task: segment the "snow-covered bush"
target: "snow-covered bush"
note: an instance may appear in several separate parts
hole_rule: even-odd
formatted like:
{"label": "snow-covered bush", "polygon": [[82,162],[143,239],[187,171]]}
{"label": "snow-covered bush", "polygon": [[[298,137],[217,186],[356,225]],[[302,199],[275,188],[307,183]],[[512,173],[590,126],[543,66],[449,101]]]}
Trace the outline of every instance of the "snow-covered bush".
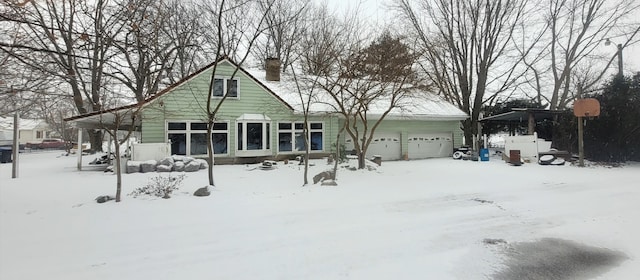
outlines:
{"label": "snow-covered bush", "polygon": [[165,198],[165,199],[169,198],[173,191],[178,190],[185,176],[186,175],[182,174],[177,176],[172,176],[170,175],[165,177],[160,175],[150,178],[149,182],[145,186],[135,189],[130,195],[136,197],[140,195],[147,195]]}

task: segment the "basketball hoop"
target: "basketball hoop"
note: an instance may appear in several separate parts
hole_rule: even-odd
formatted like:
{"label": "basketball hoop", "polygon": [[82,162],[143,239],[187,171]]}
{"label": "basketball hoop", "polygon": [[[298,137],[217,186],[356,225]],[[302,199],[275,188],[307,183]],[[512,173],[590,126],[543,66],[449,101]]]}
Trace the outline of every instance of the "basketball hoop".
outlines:
{"label": "basketball hoop", "polygon": [[592,118],[600,115],[600,104],[598,100],[594,98],[586,98],[584,99],[579,99],[575,100],[573,109],[575,117],[585,117],[589,119],[594,119]]}

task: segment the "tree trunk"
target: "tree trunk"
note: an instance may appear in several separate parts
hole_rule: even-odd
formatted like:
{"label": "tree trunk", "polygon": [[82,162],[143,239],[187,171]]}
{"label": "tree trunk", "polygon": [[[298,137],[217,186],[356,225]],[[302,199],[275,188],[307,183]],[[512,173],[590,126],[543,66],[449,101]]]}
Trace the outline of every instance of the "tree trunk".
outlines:
{"label": "tree trunk", "polygon": [[[91,149],[95,152],[101,152],[103,151],[102,147],[103,141],[103,134],[101,130],[87,130],[89,136],[89,140],[91,145]],[[79,133],[83,133],[80,130]],[[82,143],[78,143],[79,145]]]}
{"label": "tree trunk", "polygon": [[340,134],[342,130],[340,130],[337,134],[335,143],[336,149],[336,155],[334,161],[333,173],[333,177],[334,183],[337,179],[337,175],[338,163],[340,159],[341,156],[340,151]]}
{"label": "tree trunk", "polygon": [[472,147],[474,131],[474,127],[473,123],[471,119],[467,119],[463,121],[462,122],[464,135],[465,141],[465,145],[468,146]]}
{"label": "tree trunk", "polygon": [[213,167],[214,163],[214,152],[212,136],[213,128],[215,122],[213,120],[216,118],[210,117],[207,126],[207,135],[208,135],[206,143],[207,143],[208,155],[209,162],[208,169],[208,175],[209,185],[211,186],[215,186],[214,181]]}
{"label": "tree trunk", "polygon": [[364,151],[359,154],[358,155],[358,169],[364,169],[366,165],[365,162],[366,162],[365,159],[366,159]]}

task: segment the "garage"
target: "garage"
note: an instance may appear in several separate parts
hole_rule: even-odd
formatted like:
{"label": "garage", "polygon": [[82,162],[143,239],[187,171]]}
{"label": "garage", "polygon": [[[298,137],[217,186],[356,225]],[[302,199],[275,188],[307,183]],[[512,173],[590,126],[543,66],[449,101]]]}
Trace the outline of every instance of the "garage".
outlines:
{"label": "garage", "polygon": [[453,143],[451,133],[434,133],[432,134],[409,134],[408,139],[408,153],[409,159],[419,159],[430,158],[447,157],[451,155],[453,148]]}
{"label": "garage", "polygon": [[[387,134],[383,135],[375,135],[368,148],[366,155],[366,157],[370,159],[375,155],[381,156],[383,161],[392,160],[397,160],[401,159],[401,143],[399,134]],[[346,148],[349,151],[354,149],[352,139],[348,138],[345,140]]]}

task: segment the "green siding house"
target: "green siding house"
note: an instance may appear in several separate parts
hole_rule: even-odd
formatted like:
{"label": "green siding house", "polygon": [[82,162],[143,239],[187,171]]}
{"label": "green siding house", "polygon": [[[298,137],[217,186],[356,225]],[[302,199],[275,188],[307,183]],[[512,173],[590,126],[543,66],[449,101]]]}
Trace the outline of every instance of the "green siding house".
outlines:
{"label": "green siding house", "polygon": [[[244,69],[228,59],[221,60],[202,69],[153,96],[143,103],[139,123],[134,124],[139,132],[141,143],[170,143],[170,154],[205,158],[207,154],[206,108],[208,95],[212,95],[213,108],[228,94],[217,113],[212,135],[216,163],[236,163],[253,162],[264,159],[276,159],[291,158],[304,153],[303,123],[304,117],[300,104],[300,99],[295,90],[295,85],[285,79],[280,80],[279,66],[268,74],[262,70]],[[367,156],[380,155],[386,160],[410,159],[451,156],[453,147],[461,145],[462,133],[459,122],[468,116],[451,104],[433,96],[417,106],[420,110],[412,110],[410,114],[404,112],[390,113],[378,128]],[[338,114],[320,106],[312,106],[308,120],[311,157],[323,157],[333,152],[338,131],[343,123]],[[130,110],[135,104],[123,107],[73,117],[66,120],[74,123],[79,127],[95,127],[98,120],[104,125],[106,113]],[[349,149],[353,146],[351,140],[342,136],[339,141]],[[215,67],[213,92],[209,93],[209,85]]]}

